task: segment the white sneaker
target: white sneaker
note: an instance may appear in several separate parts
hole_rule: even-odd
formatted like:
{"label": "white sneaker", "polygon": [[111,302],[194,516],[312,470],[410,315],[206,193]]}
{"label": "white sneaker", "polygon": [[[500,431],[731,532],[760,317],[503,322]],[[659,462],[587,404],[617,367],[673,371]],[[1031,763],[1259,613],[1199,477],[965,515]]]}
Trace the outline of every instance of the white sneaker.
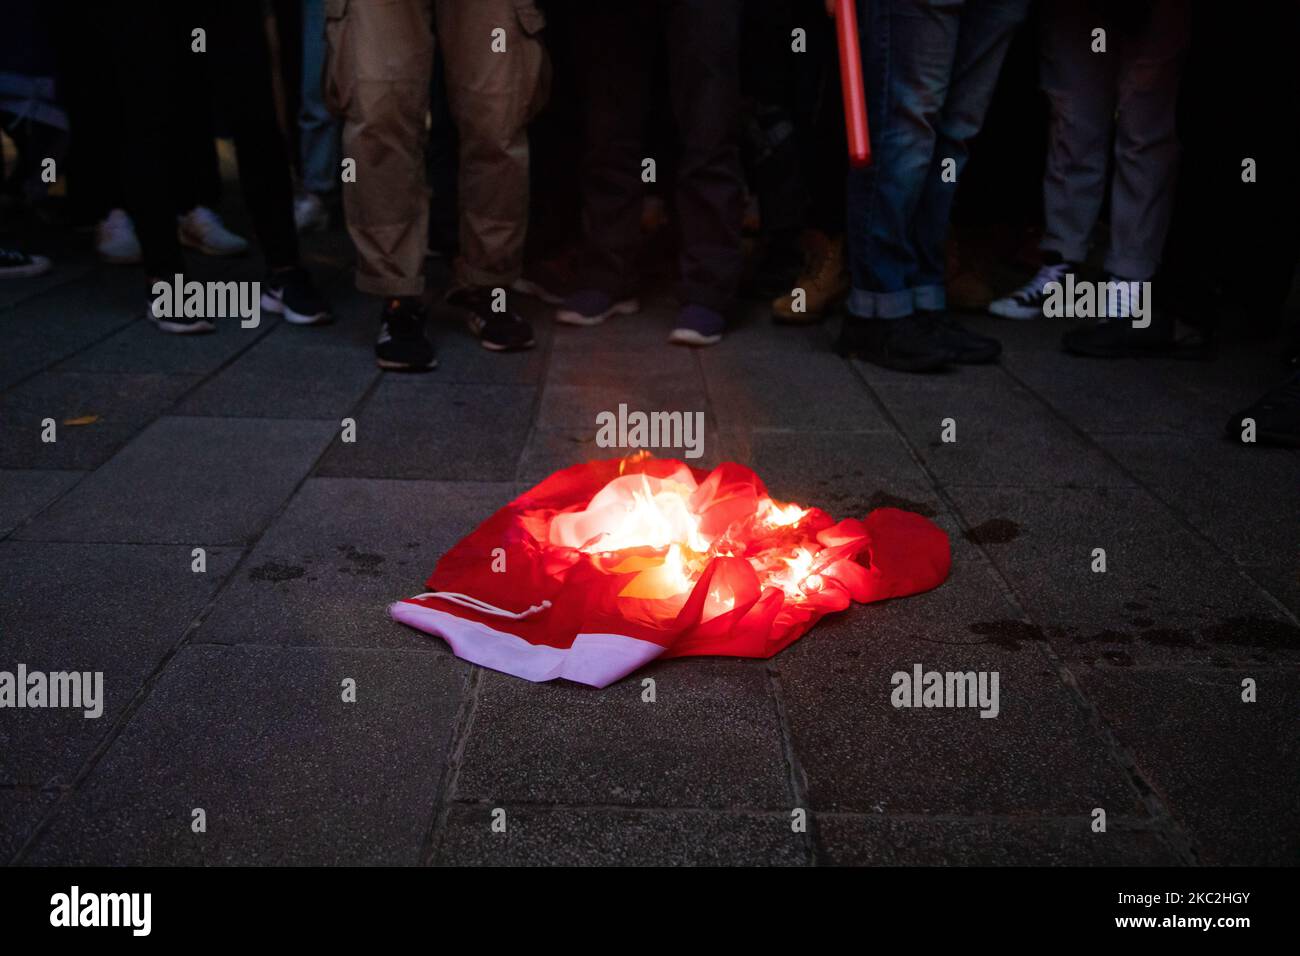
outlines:
{"label": "white sneaker", "polygon": [[27,254],[15,249],[0,248],[0,278],[27,278],[39,276],[49,271],[52,267],[51,260],[43,256]]}
{"label": "white sneaker", "polygon": [[210,208],[198,206],[178,218],[178,234],[181,244],[210,256],[236,256],[246,254],[250,246],[246,240],[227,229],[220,216]]}
{"label": "white sneaker", "polygon": [[1052,282],[1060,283],[1064,281],[1065,275],[1075,268],[1073,264],[1066,262],[1042,266],[1032,279],[1007,296],[994,300],[987,309],[993,315],[1010,319],[1025,320],[1042,317],[1044,303],[1047,297],[1045,286]]}
{"label": "white sneaker", "polygon": [[123,209],[112,209],[106,218],[96,225],[95,249],[100,259],[105,262],[113,264],[136,264],[142,261],[142,250],[131,219]]}
{"label": "white sneaker", "polygon": [[297,231],[302,234],[323,231],[329,227],[329,212],[325,203],[317,194],[306,192],[295,197],[294,204],[294,218]]}

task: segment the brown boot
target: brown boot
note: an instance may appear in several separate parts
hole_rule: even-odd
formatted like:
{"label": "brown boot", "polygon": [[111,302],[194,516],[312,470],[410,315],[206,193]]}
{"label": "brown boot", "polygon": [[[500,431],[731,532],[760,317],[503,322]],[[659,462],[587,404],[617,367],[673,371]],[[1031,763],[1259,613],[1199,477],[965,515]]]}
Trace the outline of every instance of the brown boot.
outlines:
{"label": "brown boot", "polygon": [[[810,324],[820,321],[830,309],[840,301],[848,291],[849,283],[844,264],[844,246],[842,238],[831,238],[820,232],[811,232],[807,241],[807,261],[791,292],[776,299],[772,303],[774,321],[784,324]],[[802,296],[796,297],[797,291],[802,291]]]}

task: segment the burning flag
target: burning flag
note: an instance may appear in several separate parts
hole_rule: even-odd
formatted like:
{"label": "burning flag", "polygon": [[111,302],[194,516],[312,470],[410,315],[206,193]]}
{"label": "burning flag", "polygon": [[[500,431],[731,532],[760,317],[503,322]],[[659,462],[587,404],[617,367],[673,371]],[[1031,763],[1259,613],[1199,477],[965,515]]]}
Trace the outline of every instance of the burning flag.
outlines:
{"label": "burning flag", "polygon": [[641,455],[628,459],[588,462],[556,473],[497,512],[438,561],[423,593],[390,606],[392,618],[445,639],[460,658],[535,682],[563,678],[603,688],[653,659],[698,655],[769,657],[791,644],[826,613],[865,603],[927,591],[946,580],[951,556],[946,534],[922,516],[891,508],[877,509],[864,519],[836,522],[822,510],[774,501],[755,472],[730,462],[708,472],[678,462]]}

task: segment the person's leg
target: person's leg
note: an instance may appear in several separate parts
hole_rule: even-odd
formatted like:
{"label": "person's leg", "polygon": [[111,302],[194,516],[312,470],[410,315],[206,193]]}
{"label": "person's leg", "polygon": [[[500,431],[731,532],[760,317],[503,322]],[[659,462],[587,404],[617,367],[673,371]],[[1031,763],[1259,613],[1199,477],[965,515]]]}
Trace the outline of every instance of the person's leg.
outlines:
{"label": "person's leg", "polygon": [[849,172],[846,235],[852,283],[838,349],[847,354],[856,354],[876,364],[907,371],[927,371],[942,367],[953,357],[929,325],[914,318],[916,304],[909,282],[916,269],[911,226],[934,158],[937,120],[948,92],[949,80],[957,49],[962,3],[936,0],[859,0],[859,18],[873,164]]}
{"label": "person's leg", "polygon": [[502,298],[521,276],[528,222],[530,173],[527,125],[546,100],[550,67],[539,35],[545,22],[531,0],[479,0],[471,5],[452,0],[435,0],[435,12],[447,99],[459,146],[457,187],[459,228],[459,252],[455,262],[455,280],[447,301],[466,310],[470,327],[485,348],[502,351],[531,348],[535,340],[530,324]]}
{"label": "person's leg", "polygon": [[673,201],[680,227],[682,247],[679,260],[678,297],[684,305],[700,307],[717,315],[717,320],[695,328],[685,312],[673,340],[686,344],[707,344],[722,334],[722,315],[732,306],[742,266],[741,233],[743,190],[739,152],[739,59],[741,0],[673,0],[667,7],[666,33],[672,102],[680,146]]}
{"label": "person's leg", "polygon": [[574,324],[595,324],[616,311],[634,311],[635,258],[640,242],[641,203],[643,195],[642,164],[654,35],[658,25],[653,3],[643,0],[626,0],[617,4],[599,4],[586,11],[577,25],[577,58],[586,68],[586,128],[582,183],[582,220],[584,247],[579,284],[582,288],[557,313],[558,320]]}
{"label": "person's leg", "polygon": [[1060,0],[1042,6],[1040,77],[1050,108],[1049,144],[1043,183],[1044,227],[1041,249],[1073,265],[1085,261],[1105,195],[1110,146],[1114,135],[1116,51],[1110,47],[1106,53],[1092,52],[1092,29],[1107,28],[1108,42],[1115,40],[1106,15],[1106,5],[1098,0]]}
{"label": "person's leg", "polygon": [[111,68],[103,79],[105,107],[115,103],[120,125],[112,140],[118,153],[121,195],[139,238],[147,280],[169,279],[185,270],[176,227],[173,147],[182,122],[188,91],[180,88],[176,78],[181,54],[175,52],[176,36],[167,0],[148,0],[129,23],[116,11],[97,4],[87,8],[87,22],[112,54]]}
{"label": "person's leg", "polygon": [[337,192],[340,180],[339,121],[329,113],[323,101],[322,84],[325,55],[325,0],[302,0],[302,65],[299,112],[297,118],[300,142],[301,184],[304,190],[318,196],[330,196]]}
{"label": "person's leg", "polygon": [[209,28],[207,63],[212,89],[234,140],[242,192],[268,267],[273,270],[298,266],[299,256],[292,208],[293,192],[287,148],[276,113],[269,57],[260,0],[208,0],[205,6]]}
{"label": "person's leg", "polygon": [[917,269],[913,240],[913,219],[934,166],[938,119],[947,96],[960,33],[962,4],[923,0],[876,0],[868,5],[869,20],[861,23],[873,160],[871,167],[849,172],[848,230],[853,282],[849,310],[859,317],[892,319],[910,315],[916,309],[910,282]]}
{"label": "person's leg", "polygon": [[1187,4],[1178,0],[1156,0],[1150,6],[1148,19],[1129,35],[1119,37],[1118,115],[1111,188],[1110,241],[1104,266],[1110,274],[1130,280],[1148,280],[1155,274],[1165,242],[1172,213],[1179,148],[1175,124],[1178,89],[1189,28]]}
{"label": "person's leg", "polygon": [[[533,5],[515,0],[478,0],[470,5],[456,0],[435,0],[439,50],[442,54],[448,102],[459,138],[459,162],[460,250],[456,265],[456,281],[463,286],[508,287],[521,273],[529,203],[529,151],[527,125],[546,100],[549,65],[539,34],[545,23]],[[494,50],[491,40],[497,29],[505,51]]]}
{"label": "person's leg", "polygon": [[376,362],[383,368],[424,371],[437,365],[433,347],[424,336],[423,265],[427,245],[429,193],[424,171],[425,120],[434,50],[432,0],[396,0],[388,3],[326,0],[327,59],[324,76],[324,100],[331,110],[343,117],[342,154],[355,163],[355,178],[343,179],[342,190],[348,230],[357,251],[357,288],[386,299],[376,349]]}
{"label": "person's leg", "polygon": [[433,59],[432,0],[405,0],[383,4],[343,0],[326,0],[327,34],[326,103],[343,118],[343,155],[356,162],[355,181],[343,180],[342,190],[348,230],[358,252],[356,283],[358,290],[386,298],[421,295],[424,289],[423,262],[426,248],[429,193],[425,179],[423,156],[429,77]]}
{"label": "person's leg", "polygon": [[1028,9],[1028,0],[967,0],[961,14],[957,46],[946,98],[935,124],[935,148],[912,221],[913,261],[907,279],[917,310],[936,311],[946,308],[944,280],[945,254],[953,201],[969,154],[969,145],[982,125],[1013,35]]}

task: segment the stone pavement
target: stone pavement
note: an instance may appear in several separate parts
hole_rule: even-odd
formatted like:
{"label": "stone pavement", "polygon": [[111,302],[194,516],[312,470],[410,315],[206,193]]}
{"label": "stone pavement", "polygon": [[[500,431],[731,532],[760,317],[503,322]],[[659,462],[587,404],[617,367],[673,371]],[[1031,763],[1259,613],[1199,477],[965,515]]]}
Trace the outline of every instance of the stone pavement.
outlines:
{"label": "stone pavement", "polygon": [[[1060,324],[974,320],[1008,347],[1001,365],[918,379],[834,356],[830,328],[778,329],[756,314],[717,348],[697,353],[665,346],[672,303],[659,296],[642,315],[592,330],[556,329],[531,302],[539,348],[521,356],[488,354],[445,311],[437,316],[441,369],[421,378],[380,374],[372,362],[373,312],[349,287],[347,242],[335,232],[309,242],[310,260],[343,319],[327,329],[227,324],[207,338],[164,337],[144,322],[139,273],[96,266],[68,240],[50,277],[0,286],[0,670],[100,670],[106,685],[102,718],[61,710],[0,710],[0,859],[30,864],[879,863],[1283,864],[1300,860],[1300,652],[1298,558],[1300,454],[1232,445],[1220,436],[1225,417],[1278,376],[1268,353],[1234,348],[1213,363],[1079,361],[1057,352]],[[934,593],[838,614],[771,661],[698,658],[661,663],[606,689],[525,682],[457,661],[443,643],[390,622],[385,605],[417,591],[440,554],[496,508],[555,468],[610,453],[594,444],[596,412],[633,407],[706,411],[705,465],[732,458],[752,465],[776,495],[849,517],[889,503],[929,514],[953,537],[952,579]],[[891,707],[892,673],[924,669],[999,672],[1001,713]],[[191,278],[260,278],[256,262],[193,260]],[[657,679],[657,702],[643,704],[641,677]],[[340,421],[356,419],[356,443],[340,442]],[[45,417],[59,422],[57,442],[40,442]],[[942,419],[956,420],[957,442],[940,441]],[[1258,702],[1242,702],[1242,679],[1256,681]],[[191,832],[193,809],[206,811],[207,833]],[[341,702],[343,679],[356,680],[357,702]],[[206,549],[206,572],[190,570],[194,547]],[[493,809],[505,808],[507,832],[492,832]],[[808,811],[807,832],[791,828],[794,808]],[[1095,547],[1106,550],[1107,572],[1091,571]],[[1094,808],[1106,810],[1106,832],[1092,832]]]}

